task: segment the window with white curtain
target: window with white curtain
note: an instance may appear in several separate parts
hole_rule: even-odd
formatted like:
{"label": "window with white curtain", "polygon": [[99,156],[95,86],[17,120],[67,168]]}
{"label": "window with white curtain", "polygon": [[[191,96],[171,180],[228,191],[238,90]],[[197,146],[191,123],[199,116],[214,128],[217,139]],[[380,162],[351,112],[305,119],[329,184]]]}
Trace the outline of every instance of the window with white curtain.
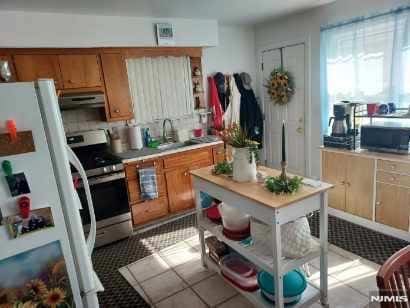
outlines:
{"label": "window with white curtain", "polygon": [[133,104],[135,119],[137,123],[149,123],[160,119],[169,118],[176,119],[192,115],[194,108],[193,94],[190,61],[190,57],[143,57],[127,59],[126,62],[130,91]]}
{"label": "window with white curtain", "polygon": [[410,8],[402,8],[402,9],[372,17],[364,18],[347,23],[323,28],[321,34],[321,50],[322,108],[323,126],[333,111],[333,104],[345,100],[357,100],[369,102],[379,102],[383,103],[394,102],[398,107],[407,108],[410,104]]}

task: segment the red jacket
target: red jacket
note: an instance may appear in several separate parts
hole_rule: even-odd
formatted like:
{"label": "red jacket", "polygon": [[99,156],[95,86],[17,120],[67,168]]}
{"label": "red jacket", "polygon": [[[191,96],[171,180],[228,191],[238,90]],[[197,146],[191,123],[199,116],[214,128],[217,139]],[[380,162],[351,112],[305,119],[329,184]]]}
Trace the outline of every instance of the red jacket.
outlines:
{"label": "red jacket", "polygon": [[223,113],[216,86],[214,79],[210,76],[209,78],[208,76],[209,90],[209,107],[211,108],[213,117],[214,128],[218,130],[222,130],[223,126]]}

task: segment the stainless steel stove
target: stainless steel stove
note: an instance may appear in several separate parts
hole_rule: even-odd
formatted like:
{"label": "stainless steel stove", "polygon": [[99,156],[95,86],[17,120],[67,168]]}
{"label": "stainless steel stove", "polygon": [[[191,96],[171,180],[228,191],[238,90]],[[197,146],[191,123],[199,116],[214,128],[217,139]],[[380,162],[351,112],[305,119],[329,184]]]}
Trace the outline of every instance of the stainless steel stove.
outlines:
{"label": "stainless steel stove", "polygon": [[[79,159],[85,170],[90,187],[97,224],[96,247],[104,245],[118,240],[130,236],[132,232],[131,214],[128,202],[127,192],[124,169],[121,159],[110,152],[107,142],[107,137],[104,130],[91,131],[67,134],[67,142]],[[83,186],[76,170],[73,167],[72,171],[73,179],[84,208],[87,204]],[[89,228],[90,219],[87,208],[80,211],[85,231],[88,232]]]}

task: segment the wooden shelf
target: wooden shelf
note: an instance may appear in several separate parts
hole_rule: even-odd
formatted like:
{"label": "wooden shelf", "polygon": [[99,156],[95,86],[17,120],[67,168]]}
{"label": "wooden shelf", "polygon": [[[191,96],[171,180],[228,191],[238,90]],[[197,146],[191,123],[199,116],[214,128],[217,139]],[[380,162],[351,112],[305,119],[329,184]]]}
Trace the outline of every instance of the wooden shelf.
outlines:
{"label": "wooden shelf", "polygon": [[[257,307],[264,308],[271,308],[275,306],[263,297],[260,290],[252,292],[248,292],[241,289],[234,285],[222,276],[219,266],[208,257],[206,257],[205,260],[208,269],[212,270],[219,274],[223,278],[225,282],[231,286],[244,296],[250,302]],[[308,307],[320,299],[320,291],[315,287],[308,282],[306,289],[302,295],[302,297],[300,301],[294,305],[290,305],[290,307]]]}
{"label": "wooden shelf", "polygon": [[[246,247],[239,241],[234,241],[229,239],[222,234],[223,226],[213,223],[207,218],[201,218],[198,222],[198,226],[209,232],[237,252],[263,270],[273,274],[273,252],[268,248],[259,246],[254,244]],[[282,262],[282,271],[285,273],[295,269],[299,268],[304,264],[312,260],[320,255],[320,247],[319,243],[315,241],[316,247],[308,254],[302,258],[298,259],[294,259],[284,258]]]}

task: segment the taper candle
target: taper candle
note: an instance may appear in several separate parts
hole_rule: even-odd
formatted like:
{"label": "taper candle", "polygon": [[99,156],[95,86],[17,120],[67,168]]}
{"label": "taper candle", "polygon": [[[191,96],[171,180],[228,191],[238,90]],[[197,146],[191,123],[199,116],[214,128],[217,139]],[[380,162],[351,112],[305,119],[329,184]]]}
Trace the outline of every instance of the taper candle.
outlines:
{"label": "taper candle", "polygon": [[282,129],[282,161],[285,162],[286,160],[286,149],[285,132],[285,123],[283,120]]}

